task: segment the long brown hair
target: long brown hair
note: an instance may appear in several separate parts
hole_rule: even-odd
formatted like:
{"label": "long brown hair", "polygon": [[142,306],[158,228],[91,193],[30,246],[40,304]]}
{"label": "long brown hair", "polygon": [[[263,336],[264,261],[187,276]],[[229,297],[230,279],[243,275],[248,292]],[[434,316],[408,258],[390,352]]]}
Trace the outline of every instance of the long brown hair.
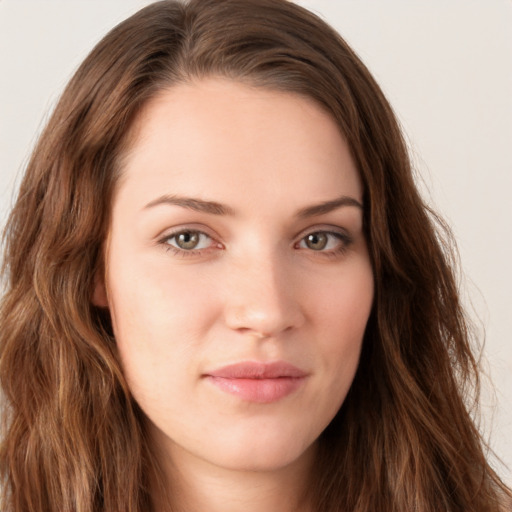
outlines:
{"label": "long brown hair", "polygon": [[4,293],[0,311],[0,380],[4,396],[3,426],[0,459],[2,511],[146,512],[153,509],[149,486],[150,476],[155,470],[141,412],[132,399],[119,362],[107,314],[90,303],[94,280],[102,268],[102,247],[108,231],[111,200],[130,141],[130,129],[142,107],[161,90],[207,76],[220,76],[262,87],[292,92],[312,98],[332,113],[349,145],[365,186],[365,228],[375,276],[375,300],[366,333],[358,372],[341,410],[322,435],[312,490],[318,512],[462,511],[497,512],[510,493],[486,462],[485,445],[468,412],[478,390],[478,368],[470,346],[470,333],[458,297],[447,230],[422,202],[414,185],[407,150],[391,108],[365,66],[338,34],[313,14],[285,0],[193,0],[188,3],[165,1],[149,5],[111,31],[92,51],[68,85],[32,155],[5,232]]}

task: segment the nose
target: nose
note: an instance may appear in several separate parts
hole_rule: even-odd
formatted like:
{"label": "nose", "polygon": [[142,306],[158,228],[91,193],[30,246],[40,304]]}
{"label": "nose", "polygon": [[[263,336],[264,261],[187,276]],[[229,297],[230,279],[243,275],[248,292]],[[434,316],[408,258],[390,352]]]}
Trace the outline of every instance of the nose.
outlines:
{"label": "nose", "polygon": [[244,258],[242,262],[232,265],[226,279],[224,315],[226,324],[230,329],[260,337],[275,337],[285,332],[299,327],[303,324],[305,316],[299,297],[297,285],[298,276],[294,276],[293,270],[276,256],[260,255],[260,257]]}

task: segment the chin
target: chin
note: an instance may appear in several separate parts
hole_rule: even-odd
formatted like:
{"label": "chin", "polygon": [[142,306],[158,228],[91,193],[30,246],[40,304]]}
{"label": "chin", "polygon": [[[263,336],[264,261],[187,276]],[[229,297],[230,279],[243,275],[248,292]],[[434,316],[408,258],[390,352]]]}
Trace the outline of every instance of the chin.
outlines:
{"label": "chin", "polygon": [[217,465],[227,469],[256,472],[273,472],[289,466],[300,460],[301,462],[305,458],[313,457],[315,451],[316,443],[310,444],[302,443],[296,438],[294,439],[274,439],[263,438],[255,439],[258,436],[254,433],[251,440],[244,443],[230,444],[230,446],[217,451],[217,453],[211,457],[212,461]]}

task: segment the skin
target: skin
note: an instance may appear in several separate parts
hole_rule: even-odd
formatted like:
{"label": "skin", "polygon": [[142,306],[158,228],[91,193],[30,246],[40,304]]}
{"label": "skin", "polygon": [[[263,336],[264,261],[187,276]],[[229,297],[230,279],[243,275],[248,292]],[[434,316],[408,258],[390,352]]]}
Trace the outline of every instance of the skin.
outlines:
{"label": "skin", "polygon": [[[93,299],[97,305],[109,307],[122,364],[132,393],[148,418],[149,431],[173,491],[176,510],[266,511],[309,510],[300,497],[310,474],[317,438],[338,411],[354,378],[373,297],[373,276],[362,225],[363,188],[346,143],[332,117],[312,100],[290,93],[271,91],[221,79],[206,80],[172,87],[150,102],[137,121],[135,141],[125,159],[123,173],[113,202],[112,221],[107,247],[105,280],[99,280]],[[204,376],[225,365],[246,361],[291,363],[306,374],[297,389],[284,397],[266,404],[247,400],[221,390]],[[222,204],[226,213],[195,211],[196,203],[169,204],[179,196]],[[334,201],[342,197],[350,199],[322,211],[304,211],[313,205]],[[183,241],[199,236],[195,250],[180,248],[176,232],[181,232]]]}

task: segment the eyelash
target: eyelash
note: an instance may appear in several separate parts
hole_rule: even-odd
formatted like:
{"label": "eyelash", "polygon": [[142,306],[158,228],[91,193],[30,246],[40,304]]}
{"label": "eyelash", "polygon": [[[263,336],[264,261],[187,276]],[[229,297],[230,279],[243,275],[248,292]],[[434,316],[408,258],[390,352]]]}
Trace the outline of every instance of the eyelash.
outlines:
{"label": "eyelash", "polygon": [[[185,258],[203,255],[213,250],[223,248],[220,243],[215,244],[215,239],[203,231],[192,229],[182,229],[169,234],[162,238],[159,243],[163,245],[166,251],[171,252],[173,255]],[[326,251],[322,250],[316,251],[310,248],[308,252],[316,253],[320,256],[330,258],[335,258],[344,254],[353,242],[353,239],[347,234],[334,231],[324,230],[315,230],[307,233],[301,237],[299,241],[294,244],[294,248],[299,249],[297,246],[305,240],[308,236],[322,234],[336,238],[339,243],[337,248]],[[170,244],[170,240],[175,239],[179,234],[192,233],[207,237],[213,242],[212,246],[205,249],[193,249],[187,250],[179,248]]]}
{"label": "eyelash", "polygon": [[[294,246],[295,248],[304,241],[311,235],[317,235],[321,234],[329,236],[336,239],[337,245],[334,249],[314,251],[314,249],[306,248],[305,249],[314,254],[318,254],[320,256],[328,258],[335,258],[345,254],[349,247],[353,243],[353,239],[348,234],[335,231],[323,230],[317,230],[315,231],[311,231],[305,234]],[[330,244],[329,240],[326,244]]]}
{"label": "eyelash", "polygon": [[221,243],[217,244],[216,248],[214,243],[209,247],[205,249],[191,249],[189,250],[181,249],[170,244],[169,241],[175,238],[181,234],[188,233],[194,233],[209,238],[213,242],[215,242],[214,238],[202,231],[194,229],[181,229],[173,233],[166,235],[160,242],[164,247],[167,252],[171,252],[173,255],[181,257],[192,257],[202,255],[211,251],[212,250],[221,248]]}

